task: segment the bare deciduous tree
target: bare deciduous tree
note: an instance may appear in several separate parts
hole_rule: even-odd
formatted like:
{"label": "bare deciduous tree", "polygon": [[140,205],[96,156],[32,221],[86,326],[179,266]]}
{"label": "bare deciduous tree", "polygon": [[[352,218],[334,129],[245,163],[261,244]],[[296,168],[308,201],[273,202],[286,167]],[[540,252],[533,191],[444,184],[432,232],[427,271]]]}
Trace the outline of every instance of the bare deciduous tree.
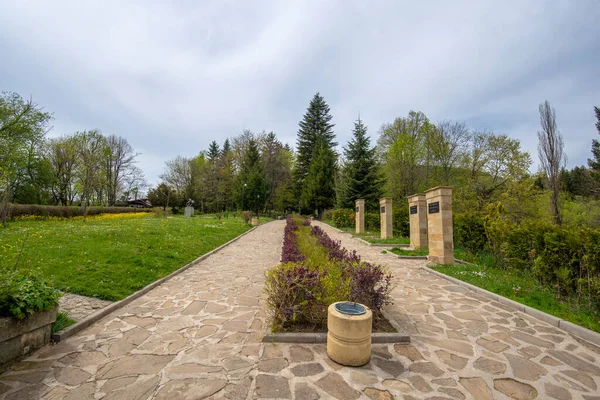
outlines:
{"label": "bare deciduous tree", "polygon": [[469,131],[465,122],[459,122],[443,121],[437,125],[437,129],[434,130],[430,136],[429,147],[432,154],[433,162],[439,166],[441,174],[442,181],[444,185],[450,185],[454,173],[461,160],[464,155],[469,142]]}
{"label": "bare deciduous tree", "polygon": [[537,135],[539,140],[538,147],[538,153],[543,171],[548,179],[548,185],[551,192],[551,205],[555,220],[559,226],[562,222],[558,205],[561,181],[560,176],[560,169],[566,165],[566,156],[563,151],[563,139],[561,134],[557,127],[555,114],[555,110],[551,106],[547,100],[539,105],[540,121],[542,127],[542,131],[538,131]]}

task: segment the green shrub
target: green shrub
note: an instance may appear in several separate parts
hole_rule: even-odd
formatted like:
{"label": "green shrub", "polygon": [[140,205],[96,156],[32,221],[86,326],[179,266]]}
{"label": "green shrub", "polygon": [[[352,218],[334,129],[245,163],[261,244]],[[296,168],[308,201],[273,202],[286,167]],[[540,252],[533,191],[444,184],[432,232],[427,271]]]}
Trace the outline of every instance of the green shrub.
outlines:
{"label": "green shrub", "polygon": [[376,212],[368,212],[366,213],[365,214],[365,229],[375,231],[380,229],[380,213]]}
{"label": "green shrub", "polygon": [[484,249],[486,244],[487,240],[483,218],[475,214],[470,213],[457,214],[453,214],[453,232],[454,242],[456,247],[464,247],[472,253],[475,253]]}
{"label": "green shrub", "polygon": [[326,210],[324,213],[323,219],[326,221],[329,221],[333,219],[333,214],[334,210],[330,209],[331,210]]}
{"label": "green shrub", "polygon": [[341,228],[354,226],[355,222],[355,211],[351,209],[335,209],[332,214],[332,219],[336,227]]}
{"label": "green shrub", "polygon": [[243,219],[245,223],[249,223],[252,217],[252,212],[250,211],[241,211],[241,216]]}
{"label": "green shrub", "polygon": [[410,235],[409,212],[408,204],[406,204],[393,207],[393,232],[394,236],[409,237]]}
{"label": "green shrub", "polygon": [[7,317],[13,317],[17,319],[22,319],[38,311],[43,311],[51,309],[57,306],[60,292],[48,284],[39,271],[30,271],[12,270],[0,272],[0,316]]}
{"label": "green shrub", "polygon": [[575,298],[577,302],[585,299],[591,304],[600,305],[600,229],[558,226],[553,223],[533,221],[517,224],[510,223],[503,215],[502,205],[498,204],[490,207],[485,223],[486,234],[489,240],[487,245],[503,268],[516,271],[530,271],[544,286],[554,290],[558,297],[564,295]]}

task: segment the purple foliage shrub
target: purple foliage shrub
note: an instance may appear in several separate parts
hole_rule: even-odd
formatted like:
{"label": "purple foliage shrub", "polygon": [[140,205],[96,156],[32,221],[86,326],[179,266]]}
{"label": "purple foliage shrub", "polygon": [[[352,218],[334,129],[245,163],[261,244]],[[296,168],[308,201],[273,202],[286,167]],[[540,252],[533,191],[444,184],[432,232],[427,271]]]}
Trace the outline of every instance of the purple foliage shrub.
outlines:
{"label": "purple foliage shrub", "polygon": [[291,216],[287,217],[286,225],[284,231],[284,239],[283,243],[282,250],[281,262],[285,263],[289,262],[293,262],[295,263],[303,261],[306,258],[300,252],[298,248],[296,235],[295,232],[298,228],[298,227]]}
{"label": "purple foliage shrub", "polygon": [[347,263],[360,263],[360,257],[355,251],[349,252],[346,248],[342,247],[340,241],[336,241],[330,238],[321,228],[317,226],[312,226],[312,234],[317,237],[319,245],[323,246],[328,252],[331,259],[339,261],[343,261]]}
{"label": "purple foliage shrub", "polygon": [[350,301],[361,303],[366,305],[373,310],[381,312],[383,306],[392,303],[390,293],[393,287],[391,282],[392,276],[385,268],[380,265],[375,265],[365,262],[349,266],[352,272],[350,273],[351,285]]}
{"label": "purple foliage shrub", "polygon": [[303,324],[320,325],[326,317],[326,305],[315,296],[323,291],[321,281],[322,275],[317,271],[312,271],[300,264],[282,264],[268,271],[265,287],[267,298],[267,303],[272,313],[274,330],[286,329],[291,323]]}
{"label": "purple foliage shrub", "polygon": [[361,262],[360,257],[355,251],[350,252],[345,248],[341,246],[341,242],[331,239],[319,226],[312,226],[312,234],[318,238],[319,245],[323,246],[327,249],[330,258],[341,263],[342,271],[344,277],[350,279],[351,285],[350,301],[358,302],[366,305],[377,313],[380,312],[384,305],[392,303],[390,293],[392,289],[392,275],[382,265],[374,265],[367,262]]}

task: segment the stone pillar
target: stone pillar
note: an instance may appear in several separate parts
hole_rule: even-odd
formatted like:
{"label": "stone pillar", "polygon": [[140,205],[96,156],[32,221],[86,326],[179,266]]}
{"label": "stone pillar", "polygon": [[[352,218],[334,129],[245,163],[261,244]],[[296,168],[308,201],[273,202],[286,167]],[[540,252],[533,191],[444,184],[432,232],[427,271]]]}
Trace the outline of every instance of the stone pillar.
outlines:
{"label": "stone pillar", "polygon": [[425,248],[428,246],[427,227],[427,208],[425,194],[416,194],[408,197],[409,209],[410,235],[410,244],[413,249]]}
{"label": "stone pillar", "polygon": [[429,254],[429,259],[432,263],[454,265],[453,229],[452,210],[452,187],[444,186],[439,186],[425,191],[427,207]]}
{"label": "stone pillar", "polygon": [[393,237],[393,225],[392,202],[392,198],[388,197],[380,199],[380,215],[381,235],[381,239],[387,239]]}
{"label": "stone pillar", "polygon": [[356,230],[356,234],[360,234],[364,233],[364,229],[365,207],[365,200],[363,199],[358,199],[360,200],[356,200],[355,218]]}

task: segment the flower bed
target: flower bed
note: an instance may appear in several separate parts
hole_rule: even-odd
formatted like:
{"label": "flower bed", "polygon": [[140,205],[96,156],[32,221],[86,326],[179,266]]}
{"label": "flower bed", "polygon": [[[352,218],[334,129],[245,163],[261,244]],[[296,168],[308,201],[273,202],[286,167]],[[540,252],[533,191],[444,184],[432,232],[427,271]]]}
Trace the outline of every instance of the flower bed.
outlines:
{"label": "flower bed", "polygon": [[364,262],[355,251],[351,252],[341,246],[339,241],[334,241],[319,227],[311,227],[308,220],[288,217],[284,235],[284,241],[282,251],[282,264],[267,271],[265,287],[273,331],[325,331],[327,322],[327,306],[338,301],[354,301],[367,305],[374,313],[374,331],[395,331],[382,314],[382,306],[391,303],[392,276],[385,267]]}

